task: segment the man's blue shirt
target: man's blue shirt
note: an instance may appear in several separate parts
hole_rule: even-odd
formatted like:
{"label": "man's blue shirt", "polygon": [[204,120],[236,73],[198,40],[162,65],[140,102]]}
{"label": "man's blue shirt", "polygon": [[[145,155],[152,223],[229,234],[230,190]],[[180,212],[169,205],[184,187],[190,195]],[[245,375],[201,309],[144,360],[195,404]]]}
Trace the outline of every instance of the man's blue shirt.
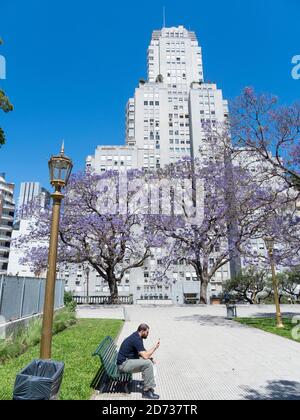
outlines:
{"label": "man's blue shirt", "polygon": [[125,339],[120,348],[118,355],[117,361],[117,365],[119,365],[123,364],[126,360],[131,359],[139,359],[139,353],[145,351],[144,345],[143,344],[143,340],[140,336],[138,332],[135,332],[127,338]]}

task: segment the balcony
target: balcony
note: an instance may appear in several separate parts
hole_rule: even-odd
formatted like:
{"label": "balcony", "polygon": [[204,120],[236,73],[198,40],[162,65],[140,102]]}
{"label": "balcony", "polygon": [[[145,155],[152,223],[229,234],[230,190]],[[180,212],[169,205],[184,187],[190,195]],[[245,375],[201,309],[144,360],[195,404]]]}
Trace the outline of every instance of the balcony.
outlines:
{"label": "balcony", "polygon": [[8,252],[10,249],[10,247],[8,247],[0,246],[0,252]]}
{"label": "balcony", "polygon": [[6,203],[13,205],[15,204],[14,200],[13,195],[9,196],[11,195],[7,196],[9,195],[4,195],[3,197],[2,195],[3,205]]}
{"label": "balcony", "polygon": [[12,240],[12,238],[7,236],[4,236],[0,231],[0,241],[7,242],[11,242]]}
{"label": "balcony", "polygon": [[1,233],[6,232],[12,232],[13,228],[12,226],[3,225],[1,222],[1,219],[0,222],[0,236],[1,234]]}
{"label": "balcony", "polygon": [[8,263],[9,262],[9,258],[7,258],[0,256],[0,264],[4,263]]}
{"label": "balcony", "polygon": [[3,204],[3,208],[4,210],[8,210],[15,211],[15,206],[10,204],[9,203],[5,201]]}
{"label": "balcony", "polygon": [[7,221],[12,222],[14,221],[14,217],[12,216],[7,215],[3,214],[2,213],[1,219]]}
{"label": "balcony", "polygon": [[8,194],[13,194],[12,188],[11,188],[4,184],[0,184],[0,191],[10,193]]}

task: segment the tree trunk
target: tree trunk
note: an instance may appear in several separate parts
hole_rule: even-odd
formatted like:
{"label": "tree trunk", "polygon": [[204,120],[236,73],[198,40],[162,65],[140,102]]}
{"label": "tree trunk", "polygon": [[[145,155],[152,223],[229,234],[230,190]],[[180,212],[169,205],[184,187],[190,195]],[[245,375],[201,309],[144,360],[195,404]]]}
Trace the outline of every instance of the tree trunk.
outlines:
{"label": "tree trunk", "polygon": [[245,293],[244,298],[250,305],[254,305],[255,300],[251,299],[250,299]]}
{"label": "tree trunk", "polygon": [[245,292],[244,297],[247,302],[251,305],[255,305],[254,304],[256,300],[256,296],[255,292],[251,293],[251,297],[249,298],[247,294],[247,292]]}
{"label": "tree trunk", "polygon": [[117,304],[118,302],[118,292],[117,281],[115,277],[114,276],[110,276],[108,283],[109,283],[109,286],[111,298],[111,303],[113,304]]}
{"label": "tree trunk", "polygon": [[207,277],[207,266],[205,263],[203,268],[199,258],[198,260],[194,261],[193,265],[196,271],[197,278],[200,283],[200,304],[204,304],[206,305],[208,304],[207,299],[207,293],[209,281]]}
{"label": "tree trunk", "polygon": [[206,279],[202,279],[201,281],[200,294],[200,304],[204,304],[207,305],[208,303],[207,299],[208,281]]}

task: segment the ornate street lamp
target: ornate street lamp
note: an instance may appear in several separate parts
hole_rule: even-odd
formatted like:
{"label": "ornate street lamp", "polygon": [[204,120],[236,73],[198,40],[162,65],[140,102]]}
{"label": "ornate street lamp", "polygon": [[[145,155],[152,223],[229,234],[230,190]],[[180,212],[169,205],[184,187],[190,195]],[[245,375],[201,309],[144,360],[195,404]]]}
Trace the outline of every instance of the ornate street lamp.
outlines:
{"label": "ornate street lamp", "polygon": [[69,180],[73,166],[72,160],[64,155],[64,142],[59,156],[52,156],[48,163],[49,167],[51,185],[56,189],[54,194],[58,191],[60,192],[62,188],[66,186]]}
{"label": "ornate street lamp", "polygon": [[59,228],[61,202],[64,197],[61,191],[67,184],[70,177],[73,166],[72,160],[64,155],[64,145],[63,143],[60,155],[56,156],[52,156],[49,162],[50,179],[51,185],[55,188],[55,192],[51,196],[53,200],[52,220],[48,260],[48,265],[46,285],[43,319],[42,334],[40,352],[40,359],[51,359],[52,331],[54,306],[56,275],[57,255]]}
{"label": "ornate street lamp", "polygon": [[271,266],[272,276],[273,287],[274,293],[274,297],[276,308],[277,329],[278,328],[284,328],[284,327],[281,314],[279,298],[278,287],[276,276],[275,264],[274,259],[274,245],[275,243],[274,238],[270,237],[266,237],[264,240],[265,242],[269,257]]}

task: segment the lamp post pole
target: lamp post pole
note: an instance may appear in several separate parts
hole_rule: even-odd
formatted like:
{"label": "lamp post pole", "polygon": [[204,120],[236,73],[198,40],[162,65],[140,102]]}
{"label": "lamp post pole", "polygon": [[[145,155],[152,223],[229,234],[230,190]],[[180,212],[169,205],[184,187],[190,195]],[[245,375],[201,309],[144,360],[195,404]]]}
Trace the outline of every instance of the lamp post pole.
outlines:
{"label": "lamp post pole", "polygon": [[41,345],[40,350],[40,359],[51,359],[52,332],[54,308],[54,306],[56,275],[57,250],[58,244],[59,224],[61,203],[63,198],[61,192],[57,191],[52,195],[53,203],[53,207],[51,231],[49,251],[48,262],[48,268],[46,284],[43,321]]}
{"label": "lamp post pole", "polygon": [[85,270],[86,278],[86,292],[87,300],[87,304],[89,304],[89,278],[90,270],[89,266],[86,266]]}
{"label": "lamp post pole", "polygon": [[284,325],[282,321],[281,311],[280,306],[278,289],[278,285],[276,277],[276,272],[274,258],[274,240],[271,238],[266,238],[265,240],[271,265],[272,279],[274,294],[274,299],[276,308],[276,312],[277,328],[284,328]]}
{"label": "lamp post pole", "polygon": [[64,144],[59,156],[52,156],[49,162],[50,175],[52,187],[55,187],[55,191],[52,195],[53,203],[52,217],[48,261],[48,266],[45,293],[43,319],[40,350],[40,358],[47,360],[51,359],[52,334],[54,307],[55,292],[57,259],[58,239],[59,231],[60,211],[62,200],[64,197],[61,191],[67,184],[73,167],[72,161],[64,155]]}

